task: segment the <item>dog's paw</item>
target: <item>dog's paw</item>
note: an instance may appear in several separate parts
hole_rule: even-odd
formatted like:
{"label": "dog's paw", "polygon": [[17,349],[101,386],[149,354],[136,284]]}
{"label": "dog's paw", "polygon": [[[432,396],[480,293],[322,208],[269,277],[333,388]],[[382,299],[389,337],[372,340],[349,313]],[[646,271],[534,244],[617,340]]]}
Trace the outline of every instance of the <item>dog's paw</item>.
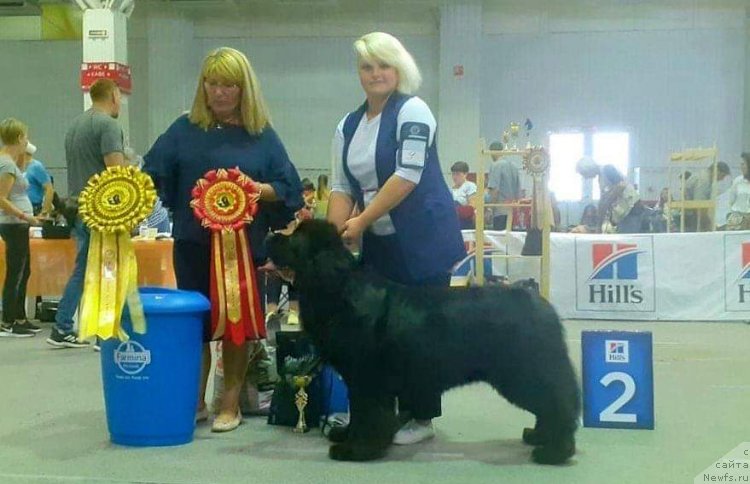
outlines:
{"label": "dog's paw", "polygon": [[558,465],[565,464],[575,453],[575,444],[573,440],[572,440],[535,447],[532,452],[532,459],[535,463],[549,465]]}
{"label": "dog's paw", "polygon": [[529,445],[533,446],[537,446],[544,445],[545,441],[544,440],[536,429],[528,428],[523,428],[522,438],[523,442]]}
{"label": "dog's paw", "polygon": [[346,443],[333,444],[329,449],[329,457],[334,460],[345,461],[368,461],[382,458],[386,452],[386,448],[380,448],[371,446],[353,445]]}
{"label": "dog's paw", "polygon": [[331,427],[329,432],[327,436],[328,440],[333,443],[342,443],[346,441],[348,437],[349,433],[349,426],[348,425],[344,426],[337,426]]}

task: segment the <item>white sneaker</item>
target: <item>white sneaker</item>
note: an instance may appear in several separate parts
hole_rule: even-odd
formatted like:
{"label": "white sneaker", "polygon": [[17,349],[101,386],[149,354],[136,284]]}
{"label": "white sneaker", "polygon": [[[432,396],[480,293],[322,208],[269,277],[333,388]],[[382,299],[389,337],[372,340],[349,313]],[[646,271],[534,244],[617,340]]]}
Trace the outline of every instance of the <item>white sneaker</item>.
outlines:
{"label": "white sneaker", "polygon": [[436,435],[431,421],[427,424],[421,424],[412,419],[405,424],[394,436],[393,443],[397,445],[409,445],[418,443],[432,438]]}

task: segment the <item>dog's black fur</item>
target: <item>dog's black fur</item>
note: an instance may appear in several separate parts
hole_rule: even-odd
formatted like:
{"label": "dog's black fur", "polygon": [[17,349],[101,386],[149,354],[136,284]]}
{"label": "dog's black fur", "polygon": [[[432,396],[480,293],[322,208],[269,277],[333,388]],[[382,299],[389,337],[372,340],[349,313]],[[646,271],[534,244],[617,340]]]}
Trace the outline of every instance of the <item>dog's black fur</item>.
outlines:
{"label": "dog's black fur", "polygon": [[272,264],[293,280],[300,297],[300,315],[304,330],[312,339],[323,357],[342,375],[349,389],[351,418],[350,426],[331,434],[330,458],[341,460],[363,461],[383,457],[399,425],[394,410],[395,397],[408,403],[418,395],[441,393],[451,388],[474,382],[487,382],[512,403],[536,415],[536,427],[523,431],[523,440],[534,447],[531,458],[538,463],[562,464],[575,453],[574,435],[580,410],[580,391],[568,354],[559,318],[550,304],[527,289],[510,287],[438,288],[407,287],[387,281],[360,268],[341,240],[334,226],[324,221],[304,221],[292,235],[271,235],[267,245]]}

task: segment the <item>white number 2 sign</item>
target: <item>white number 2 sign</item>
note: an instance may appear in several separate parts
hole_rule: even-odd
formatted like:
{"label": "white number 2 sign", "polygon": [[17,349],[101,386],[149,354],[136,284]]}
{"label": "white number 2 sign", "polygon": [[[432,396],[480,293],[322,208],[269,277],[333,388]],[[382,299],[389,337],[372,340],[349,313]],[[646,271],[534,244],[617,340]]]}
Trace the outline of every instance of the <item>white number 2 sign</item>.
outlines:
{"label": "white number 2 sign", "polygon": [[624,383],[624,392],[614,401],[610,405],[600,412],[599,417],[601,422],[612,422],[637,423],[637,415],[632,413],[616,413],[635,396],[636,386],[634,379],[629,374],[622,372],[609,372],[599,382],[607,388],[613,382],[618,381]]}

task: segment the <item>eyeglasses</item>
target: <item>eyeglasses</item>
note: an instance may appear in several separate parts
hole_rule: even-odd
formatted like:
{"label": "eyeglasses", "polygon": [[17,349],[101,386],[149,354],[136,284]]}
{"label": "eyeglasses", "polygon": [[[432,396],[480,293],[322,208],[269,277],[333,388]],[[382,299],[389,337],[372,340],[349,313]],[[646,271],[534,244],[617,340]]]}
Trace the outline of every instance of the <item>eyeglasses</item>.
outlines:
{"label": "eyeglasses", "polygon": [[215,91],[219,90],[226,91],[231,91],[237,89],[239,89],[239,85],[232,83],[226,83],[211,79],[205,79],[204,82],[204,86],[206,89],[210,89]]}

